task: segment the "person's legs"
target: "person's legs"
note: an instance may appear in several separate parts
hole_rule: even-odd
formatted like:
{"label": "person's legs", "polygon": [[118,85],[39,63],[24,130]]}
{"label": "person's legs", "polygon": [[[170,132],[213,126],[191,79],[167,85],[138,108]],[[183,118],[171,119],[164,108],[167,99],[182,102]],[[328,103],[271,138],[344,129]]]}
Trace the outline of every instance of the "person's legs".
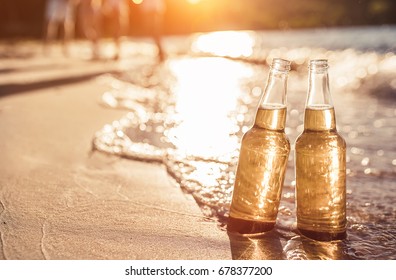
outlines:
{"label": "person's legs", "polygon": [[59,23],[58,22],[51,19],[47,19],[45,23],[44,32],[44,39],[43,50],[46,55],[48,52],[48,45],[49,45],[56,39],[57,33],[59,27]]}
{"label": "person's legs", "polygon": [[86,38],[91,41],[92,47],[92,59],[98,59],[99,55],[99,42],[98,42],[100,31],[99,33],[100,25],[100,18],[99,11],[90,5],[89,1],[87,1],[82,3],[79,14],[81,20],[83,32]]}
{"label": "person's legs", "polygon": [[47,50],[48,43],[55,38],[57,26],[56,25],[56,4],[55,2],[51,0],[47,0],[45,12],[45,18],[43,28],[43,40],[44,52],[48,51]]}
{"label": "person's legs", "polygon": [[63,38],[63,50],[65,55],[68,55],[68,43],[74,38],[75,28],[75,23],[74,19],[71,15],[66,18],[63,24],[64,35]]}
{"label": "person's legs", "polygon": [[115,46],[115,53],[114,60],[118,59],[121,55],[121,37],[127,32],[129,24],[129,6],[124,3],[126,2],[122,2],[115,9],[111,19],[114,23],[113,28],[114,26],[113,35]]}
{"label": "person's legs", "polygon": [[162,22],[162,16],[157,13],[153,11],[150,11],[145,13],[145,17],[144,22],[145,30],[151,38],[153,38],[155,44],[157,48],[157,52],[159,61],[163,61],[165,57],[165,55],[162,46],[161,40]]}
{"label": "person's legs", "polygon": [[163,61],[165,58],[165,53],[164,53],[161,41],[162,27],[162,15],[158,14],[155,14],[152,19],[153,21],[152,29],[153,34],[153,38],[158,50],[158,57],[160,61]]}

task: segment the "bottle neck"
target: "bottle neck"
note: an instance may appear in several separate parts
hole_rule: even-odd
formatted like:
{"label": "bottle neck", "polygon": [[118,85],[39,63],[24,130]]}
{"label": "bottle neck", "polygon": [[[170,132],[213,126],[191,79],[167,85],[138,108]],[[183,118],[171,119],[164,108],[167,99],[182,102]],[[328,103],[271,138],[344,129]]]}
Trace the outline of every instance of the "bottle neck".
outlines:
{"label": "bottle neck", "polygon": [[286,102],[287,82],[288,74],[290,70],[290,61],[277,58],[273,60],[268,78],[267,84],[263,95],[258,106],[254,126],[266,129],[283,131],[285,127],[286,117]]}
{"label": "bottle neck", "polygon": [[312,61],[309,69],[309,78],[308,95],[306,105],[306,107],[315,106],[328,106],[332,107],[333,105],[330,92],[329,85],[329,79],[327,61],[323,60],[316,60]]}
{"label": "bottle neck", "polygon": [[309,80],[308,95],[306,105],[304,121],[304,129],[307,130],[319,131],[328,130],[336,130],[336,125],[335,114],[330,92],[329,87],[329,80],[327,60],[311,60],[309,71]]}
{"label": "bottle neck", "polygon": [[287,85],[288,71],[280,71],[276,69],[271,69],[265,90],[259,104],[259,109],[260,107],[264,108],[269,105],[274,104],[286,106],[286,99]]}

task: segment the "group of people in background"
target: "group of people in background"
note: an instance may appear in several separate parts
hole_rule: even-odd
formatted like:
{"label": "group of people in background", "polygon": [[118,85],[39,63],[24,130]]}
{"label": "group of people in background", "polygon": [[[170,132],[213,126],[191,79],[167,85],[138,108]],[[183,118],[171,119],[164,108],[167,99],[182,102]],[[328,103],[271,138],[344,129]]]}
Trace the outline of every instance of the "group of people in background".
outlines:
{"label": "group of people in background", "polygon": [[[63,49],[66,56],[68,53],[68,42],[74,37],[77,19],[80,24],[83,35],[92,42],[92,56],[94,60],[100,58],[99,41],[102,35],[103,27],[103,22],[107,19],[111,21],[112,30],[111,31],[115,46],[114,59],[119,59],[121,52],[121,36],[127,32],[130,20],[130,11],[129,6],[130,0],[46,0],[45,20],[44,31],[44,47],[47,48],[49,42],[58,37],[58,31],[62,29],[63,37]],[[140,9],[144,14],[144,21],[153,38],[158,50],[158,56],[160,60],[164,60],[164,52],[161,43],[160,37],[163,17],[166,8],[163,0],[143,0],[140,5]]]}

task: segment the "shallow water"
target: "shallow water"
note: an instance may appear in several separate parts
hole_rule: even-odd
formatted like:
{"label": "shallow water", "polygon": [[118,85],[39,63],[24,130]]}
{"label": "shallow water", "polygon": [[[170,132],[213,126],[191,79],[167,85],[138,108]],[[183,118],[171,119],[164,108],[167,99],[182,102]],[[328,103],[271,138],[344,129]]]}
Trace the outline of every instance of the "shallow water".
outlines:
{"label": "shallow water", "polygon": [[[378,28],[361,28],[275,32],[220,32],[201,34],[186,38],[191,41],[190,47],[173,55],[164,63],[143,66],[116,76],[105,76],[100,80],[113,88],[103,94],[103,104],[115,108],[126,108],[131,111],[123,118],[107,125],[94,136],[94,147],[98,150],[133,159],[158,162],[165,165],[169,173],[180,187],[194,197],[205,215],[218,221],[220,229],[225,229],[232,191],[241,137],[252,124],[259,98],[265,86],[268,73],[268,64],[274,56],[293,60],[293,70],[289,76],[287,127],[286,132],[292,144],[301,131],[307,86],[307,64],[310,58],[329,58],[330,70],[330,86],[336,112],[338,130],[347,142],[347,239],[340,242],[316,242],[300,236],[295,230],[294,161],[293,145],[288,164],[280,209],[275,230],[258,239],[230,235],[230,242],[233,258],[240,259],[396,259],[396,148],[394,141],[396,134],[396,27]],[[177,40],[169,38],[164,41],[174,49],[180,44]]]}

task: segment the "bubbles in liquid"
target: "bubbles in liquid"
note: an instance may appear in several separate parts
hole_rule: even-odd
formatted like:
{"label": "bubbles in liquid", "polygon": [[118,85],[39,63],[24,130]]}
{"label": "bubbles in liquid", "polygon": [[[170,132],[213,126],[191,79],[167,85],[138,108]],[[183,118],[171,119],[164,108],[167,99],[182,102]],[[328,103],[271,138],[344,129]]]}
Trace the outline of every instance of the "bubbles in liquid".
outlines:
{"label": "bubbles in liquid", "polygon": [[[237,231],[241,233],[256,233],[262,230],[267,230],[274,226],[277,215],[287,162],[290,149],[290,145],[283,130],[286,117],[286,107],[276,105],[258,109],[255,124],[244,136],[242,141],[231,209],[230,210],[230,216],[236,220],[228,227],[232,231]],[[251,224],[247,227],[242,225],[247,221]]]}
{"label": "bubbles in liquid", "polygon": [[325,108],[320,110],[316,109],[307,108],[305,118],[305,130],[296,141],[296,178],[297,226],[301,232],[316,239],[330,240],[345,235],[346,225],[346,145],[344,140],[335,132],[335,124],[334,109]]}

